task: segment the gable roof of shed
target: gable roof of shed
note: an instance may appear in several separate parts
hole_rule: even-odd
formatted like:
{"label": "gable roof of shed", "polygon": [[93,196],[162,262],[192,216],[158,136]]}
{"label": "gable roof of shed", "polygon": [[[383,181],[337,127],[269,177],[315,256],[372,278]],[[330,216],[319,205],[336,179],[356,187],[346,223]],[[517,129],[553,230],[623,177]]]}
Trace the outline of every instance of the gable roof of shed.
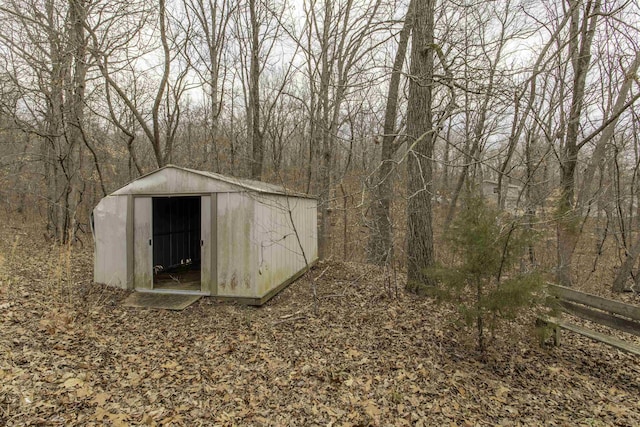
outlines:
{"label": "gable roof of shed", "polygon": [[208,177],[244,188],[248,190],[264,193],[269,193],[287,195],[293,194],[282,186],[254,180],[232,177],[212,172],[202,171],[186,168],[181,168],[176,166],[170,165],[171,166]]}
{"label": "gable roof of shed", "polygon": [[127,194],[136,182],[153,175],[160,173],[164,170],[169,169],[174,169],[196,175],[216,181],[226,183],[238,188],[239,191],[245,190],[260,193],[282,195],[309,198],[313,198],[312,196],[287,190],[285,187],[277,185],[259,181],[241,178],[232,177],[212,172],[196,170],[170,164],[139,177],[112,193],[113,194]]}

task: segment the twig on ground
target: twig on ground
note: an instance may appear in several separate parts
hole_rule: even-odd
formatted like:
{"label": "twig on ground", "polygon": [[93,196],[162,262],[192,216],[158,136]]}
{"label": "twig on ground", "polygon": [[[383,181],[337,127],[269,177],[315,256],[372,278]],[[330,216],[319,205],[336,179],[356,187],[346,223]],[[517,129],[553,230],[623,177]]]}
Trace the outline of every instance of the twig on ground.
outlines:
{"label": "twig on ground", "polygon": [[281,316],[280,319],[284,320],[300,314],[302,313],[302,310],[300,310],[294,313]]}

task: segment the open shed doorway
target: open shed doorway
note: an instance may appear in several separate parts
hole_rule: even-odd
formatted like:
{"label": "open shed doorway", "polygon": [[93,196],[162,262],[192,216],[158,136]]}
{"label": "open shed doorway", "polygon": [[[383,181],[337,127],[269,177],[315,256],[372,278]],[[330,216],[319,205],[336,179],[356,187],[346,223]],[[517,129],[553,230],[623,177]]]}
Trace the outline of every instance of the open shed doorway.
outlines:
{"label": "open shed doorway", "polygon": [[201,291],[201,196],[181,196],[179,197],[153,197],[152,202],[153,218],[152,222],[153,244],[153,289],[166,290]]}

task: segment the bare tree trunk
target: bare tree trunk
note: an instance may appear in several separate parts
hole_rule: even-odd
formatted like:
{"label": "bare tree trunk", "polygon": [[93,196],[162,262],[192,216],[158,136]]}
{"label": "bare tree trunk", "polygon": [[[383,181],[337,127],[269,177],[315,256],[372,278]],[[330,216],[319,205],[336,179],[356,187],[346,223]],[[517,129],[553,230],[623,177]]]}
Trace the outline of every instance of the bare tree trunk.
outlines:
{"label": "bare tree trunk", "polygon": [[[526,175],[525,191],[526,203],[526,210],[525,214],[526,222],[526,228],[533,234],[533,222],[535,218],[535,203],[532,190],[534,183],[534,171],[532,157],[532,151],[533,137],[530,131],[525,141],[524,153],[525,157]],[[531,241],[527,246],[527,249],[530,265],[535,266],[535,257],[534,246]]]}
{"label": "bare tree trunk", "polygon": [[327,128],[322,131],[323,136],[320,138],[322,150],[320,161],[319,185],[320,189],[320,203],[319,207],[320,211],[319,238],[319,257],[322,259],[329,257],[330,224],[331,202],[331,188],[332,184],[331,177],[332,143],[332,138]]}
{"label": "bare tree trunk", "polygon": [[[206,147],[205,156],[206,162],[213,151],[212,169],[216,172],[220,172],[220,147],[218,141],[220,116],[222,109],[220,97],[224,90],[224,73],[221,77],[222,66],[221,61],[223,51],[226,44],[228,24],[232,15],[231,10],[234,6],[228,0],[183,0],[189,15],[193,15],[199,28],[195,31],[202,33],[205,44],[204,48],[196,43],[197,38],[191,39],[196,51],[204,66],[204,70],[201,74],[201,78],[209,88],[209,106],[206,119],[209,141]],[[196,66],[194,70],[200,74]]]}
{"label": "bare tree trunk", "polygon": [[48,188],[48,217],[49,223],[48,228],[55,239],[61,241],[66,238],[68,221],[67,222],[68,183],[65,178],[64,167],[61,160],[65,158],[64,146],[64,85],[68,78],[69,57],[64,54],[64,42],[55,25],[57,12],[53,1],[46,1],[45,8],[49,30],[48,38],[51,63],[51,71],[49,85],[49,101],[47,111],[47,118],[46,141],[48,145],[46,161],[49,165],[46,180]]}
{"label": "bare tree trunk", "polygon": [[444,224],[444,228],[447,229],[453,220],[455,214],[457,203],[465,183],[468,173],[469,168],[476,157],[479,140],[474,137],[472,147],[468,150],[468,142],[465,144],[467,149],[464,156],[462,169],[456,182],[456,185],[451,196]]}
{"label": "bare tree trunk", "polygon": [[573,253],[578,240],[578,217],[574,206],[575,172],[577,164],[579,147],[577,143],[579,132],[580,119],[585,100],[585,83],[591,57],[591,47],[600,8],[600,1],[596,0],[589,9],[590,1],[584,11],[584,16],[580,19],[580,9],[577,5],[578,0],[568,0],[571,9],[570,36],[570,57],[574,75],[572,94],[572,99],[567,126],[567,132],[561,158],[561,169],[560,194],[558,210],[557,235],[558,242],[557,251],[558,258],[557,279],[559,283],[565,286],[572,286],[571,271]]}
{"label": "bare tree trunk", "polygon": [[260,76],[259,39],[259,25],[256,13],[256,0],[249,0],[250,21],[251,29],[251,46],[249,86],[249,97],[251,120],[251,127],[250,131],[252,147],[251,174],[252,179],[260,180],[262,176],[264,153],[263,133],[261,129],[259,80]]}
{"label": "bare tree trunk", "polygon": [[386,264],[392,261],[393,255],[393,233],[390,212],[390,206],[393,196],[393,182],[392,175],[394,167],[393,157],[397,149],[396,138],[397,138],[396,123],[399,88],[412,25],[412,16],[413,0],[409,6],[403,27],[401,31],[387,96],[383,130],[381,161],[374,184],[372,206],[372,226],[370,232],[368,254],[369,262],[377,264]]}
{"label": "bare tree trunk", "polygon": [[407,205],[407,258],[408,262],[407,289],[417,293],[426,285],[433,285],[434,283],[425,270],[434,265],[435,259],[433,240],[431,199],[433,186],[432,179],[432,161],[434,137],[432,119],[432,95],[434,56],[433,48],[434,38],[434,24],[433,20],[434,8],[433,0],[416,0],[412,41],[411,56],[409,96],[407,110],[407,134],[409,143],[407,188],[409,199]]}
{"label": "bare tree trunk", "polygon": [[[160,122],[159,118],[160,108],[164,95],[167,90],[167,86],[170,73],[171,57],[168,41],[167,39],[166,0],[159,0],[159,18],[160,38],[163,50],[163,64],[161,81],[158,87],[152,110],[153,132],[152,145],[158,166],[163,168],[167,163],[167,159],[172,153],[166,149],[164,154],[161,149]],[[165,141],[166,145],[169,142]]]}
{"label": "bare tree trunk", "polygon": [[[185,40],[179,40],[177,47],[174,35],[169,28],[170,22],[166,7],[166,0],[158,0],[158,19],[159,37],[162,53],[157,60],[162,61],[159,66],[161,74],[160,79],[153,97],[153,102],[149,112],[145,113],[137,102],[135,95],[130,95],[116,77],[112,75],[110,61],[122,46],[112,47],[119,42],[108,38],[99,37],[97,29],[86,26],[91,43],[89,50],[106,83],[106,91],[114,91],[125,106],[129,110],[151,145],[157,167],[164,167],[173,157],[173,144],[180,121],[180,110],[179,101],[185,90],[185,80],[187,76],[188,66],[176,73],[172,72],[171,65],[178,55],[172,49],[180,51],[184,48]],[[133,32],[143,31],[139,25]],[[116,69],[114,73],[122,72],[122,69]],[[147,117],[149,113],[151,117],[151,124]],[[132,76],[135,82],[135,72]],[[122,124],[116,126],[121,128]]]}
{"label": "bare tree trunk", "polygon": [[[66,160],[66,168],[69,184],[68,205],[69,227],[67,233],[73,239],[77,230],[77,211],[81,196],[80,192],[83,185],[81,174],[82,148],[84,141],[83,133],[85,100],[85,86],[87,70],[87,39],[84,28],[86,20],[86,7],[85,0],[69,0],[69,15],[72,47],[73,53],[73,77],[67,101],[70,105],[66,108],[69,118],[68,137],[69,153]],[[62,241],[67,241],[64,236]]]}
{"label": "bare tree trunk", "polygon": [[[634,267],[640,254],[640,236],[638,236],[636,241],[629,250],[627,244],[620,245],[625,248],[625,256],[621,266],[618,271],[612,285],[613,292],[621,292],[625,290],[625,285],[630,275],[632,275]],[[632,188],[634,187],[633,182],[637,179],[640,167],[640,154],[638,151],[638,141],[636,123],[632,123],[632,129],[634,137],[634,148],[636,159],[632,181]],[[635,290],[639,293],[640,285],[640,271],[635,271]],[[620,201],[616,194],[616,205],[619,205]],[[600,162],[599,167],[604,169],[604,162]],[[602,197],[598,197],[598,202],[600,203]],[[616,182],[620,178],[616,175]],[[633,208],[633,201],[630,206]],[[602,153],[604,158],[606,153]],[[620,186],[616,184],[616,189]]]}
{"label": "bare tree trunk", "polygon": [[[605,128],[600,135],[583,176],[582,185],[578,193],[577,205],[579,209],[583,210],[588,208],[592,201],[591,190],[591,186],[597,166],[604,161],[607,143],[613,138],[616,124],[621,113],[625,111],[631,104],[626,102],[632,86],[636,74],[640,66],[640,51],[637,52],[634,60],[625,72],[625,77],[618,94],[614,105],[610,113],[604,121]],[[580,146],[584,145],[585,141],[581,141]]]}
{"label": "bare tree trunk", "polygon": [[446,131],[444,152],[442,169],[441,190],[443,194],[443,203],[449,195],[451,187],[449,182],[450,178],[450,172],[451,168],[450,163],[452,122],[450,118],[449,123]]}
{"label": "bare tree trunk", "polygon": [[[445,221],[444,229],[447,229],[454,217],[457,202],[469,173],[469,169],[472,165],[476,171],[479,163],[479,158],[484,145],[482,142],[485,137],[489,109],[494,97],[496,75],[501,58],[504,46],[507,40],[505,34],[506,29],[504,25],[500,29],[500,35],[495,56],[490,62],[489,76],[485,93],[478,111],[478,115],[473,130],[471,151],[465,154],[465,162],[460,173],[454,193],[452,195]],[[508,7],[505,13],[509,13]],[[477,184],[472,182],[471,184]]]}
{"label": "bare tree trunk", "polygon": [[[533,67],[532,73],[527,82],[521,91],[515,93],[514,106],[514,117],[511,131],[508,143],[507,153],[501,165],[498,177],[498,205],[502,210],[505,204],[507,191],[503,189],[503,181],[518,142],[527,122],[529,115],[533,108],[537,95],[537,79],[541,72],[541,66],[550,48],[556,43],[559,35],[569,21],[571,15],[567,14],[559,24],[551,37],[541,50]],[[525,94],[528,85],[529,89],[528,98],[523,112],[519,115],[520,100]],[[515,126],[519,116],[520,117],[519,124]]]}
{"label": "bare tree trunk", "polygon": [[330,231],[329,217],[334,174],[331,170],[335,164],[334,154],[337,137],[344,111],[342,107],[345,97],[353,86],[354,68],[362,62],[371,48],[368,43],[373,32],[379,24],[373,20],[378,16],[382,0],[376,0],[368,6],[361,9],[359,3],[352,0],[337,2],[327,0],[321,5],[317,5],[306,10],[309,24],[305,34],[306,41],[300,44],[304,49],[307,56],[309,85],[311,92],[308,111],[311,119],[311,131],[310,165],[313,158],[318,165],[318,180],[315,186],[312,178],[313,170],[309,168],[307,178],[311,188],[316,188],[319,195],[319,258],[326,258],[328,254]]}
{"label": "bare tree trunk", "polygon": [[620,292],[624,291],[627,280],[630,276],[632,272],[634,266],[637,260],[640,255],[640,239],[638,239],[628,252],[626,256],[624,261],[618,270],[613,282],[612,289],[615,292]]}
{"label": "bare tree trunk", "polygon": [[[517,127],[519,108],[519,100],[518,93],[514,93],[514,114],[511,132],[508,142],[507,153],[503,161],[498,175],[497,186],[498,206],[500,210],[504,210],[506,202],[506,198],[508,191],[508,183],[506,190],[503,190],[503,183],[507,170],[509,164],[514,152],[522,129]],[[529,144],[527,141],[526,153],[527,151],[527,168],[528,178],[530,178],[529,149]],[[530,106],[533,102],[533,90],[529,102]],[[524,117],[521,121],[521,126],[525,122]]]}
{"label": "bare tree trunk", "polygon": [[329,254],[330,222],[329,217],[330,213],[331,167],[332,146],[331,141],[332,136],[329,130],[329,91],[330,65],[328,56],[330,23],[333,18],[333,13],[332,2],[326,0],[325,7],[322,41],[323,49],[326,49],[322,56],[321,65],[320,86],[316,122],[316,126],[320,128],[316,130],[317,136],[317,142],[314,144],[321,149],[319,181],[320,195],[320,202],[319,207],[320,211],[319,238],[319,257],[324,260]]}

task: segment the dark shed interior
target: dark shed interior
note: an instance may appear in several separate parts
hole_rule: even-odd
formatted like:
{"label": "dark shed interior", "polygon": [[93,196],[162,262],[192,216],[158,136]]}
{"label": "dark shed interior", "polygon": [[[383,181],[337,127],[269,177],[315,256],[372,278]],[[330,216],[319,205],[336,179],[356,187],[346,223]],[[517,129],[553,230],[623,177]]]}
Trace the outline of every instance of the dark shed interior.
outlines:
{"label": "dark shed interior", "polygon": [[188,196],[184,197],[153,197],[153,248],[154,288],[181,288],[192,285],[194,281],[200,282],[201,246],[201,198],[197,196]]}

